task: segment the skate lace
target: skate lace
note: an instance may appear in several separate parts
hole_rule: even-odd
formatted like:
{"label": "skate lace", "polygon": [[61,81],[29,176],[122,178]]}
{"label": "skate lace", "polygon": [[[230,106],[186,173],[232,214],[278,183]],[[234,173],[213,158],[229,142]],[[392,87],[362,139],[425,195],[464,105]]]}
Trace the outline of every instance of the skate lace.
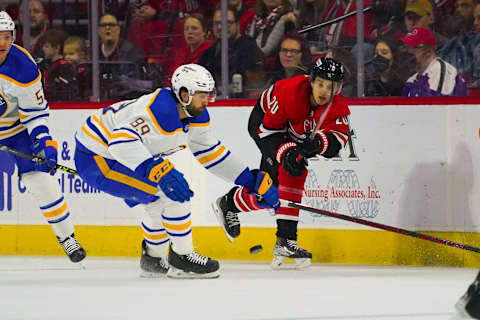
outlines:
{"label": "skate lace", "polygon": [[297,252],[302,252],[306,251],[306,250],[298,246],[297,242],[294,240],[287,239],[287,244],[289,249],[294,251]]}
{"label": "skate lace", "polygon": [[231,227],[232,226],[238,225],[240,224],[238,216],[239,215],[235,213],[230,211],[227,211],[226,215],[226,219],[227,225]]}
{"label": "skate lace", "polygon": [[208,257],[206,257],[202,255],[195,252],[191,253],[186,255],[186,256],[189,261],[193,263],[204,265],[206,265],[208,261]]}
{"label": "skate lace", "polygon": [[61,243],[62,246],[67,254],[68,255],[70,255],[77,250],[81,248],[81,247],[77,241],[74,237],[70,237],[68,238],[62,242]]}

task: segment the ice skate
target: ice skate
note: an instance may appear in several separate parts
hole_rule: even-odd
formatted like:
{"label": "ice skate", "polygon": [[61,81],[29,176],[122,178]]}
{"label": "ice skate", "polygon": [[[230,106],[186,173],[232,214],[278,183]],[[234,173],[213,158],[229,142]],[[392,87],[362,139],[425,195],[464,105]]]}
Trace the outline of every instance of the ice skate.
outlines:
{"label": "ice skate", "polygon": [[166,275],[171,278],[187,278],[191,279],[200,278],[215,278],[219,277],[219,262],[194,252],[183,255],[177,254],[170,246],[170,250],[168,260],[170,267]]}
{"label": "ice skate", "polygon": [[142,271],[139,277],[148,278],[155,278],[163,276],[167,273],[169,267],[168,264],[167,257],[156,257],[150,256],[147,252],[147,247],[144,239],[142,242],[142,255],[140,261],[140,267]]}
{"label": "ice skate", "polygon": [[228,210],[227,199],[227,195],[218,198],[212,205],[215,214],[220,225],[221,225],[224,232],[229,241],[232,242],[234,241],[234,238],[238,237],[240,233],[240,224],[238,214]]}
{"label": "ice skate", "polygon": [[456,313],[457,318],[460,317],[460,319],[480,319],[480,284],[479,280],[480,272],[476,279],[469,287],[466,292],[459,300],[455,305]]}
{"label": "ice skate", "polygon": [[73,233],[70,236],[62,240],[58,239],[58,236],[57,238],[60,244],[71,261],[75,263],[82,261],[86,256],[86,252],[78,242],[75,237]]}
{"label": "ice skate", "polygon": [[[302,269],[308,267],[311,263],[312,254],[303,248],[299,247],[296,240],[287,239],[279,237],[278,236],[276,244],[273,251],[274,258],[271,264],[272,269]],[[283,261],[287,258],[295,259],[295,264],[288,264]]]}

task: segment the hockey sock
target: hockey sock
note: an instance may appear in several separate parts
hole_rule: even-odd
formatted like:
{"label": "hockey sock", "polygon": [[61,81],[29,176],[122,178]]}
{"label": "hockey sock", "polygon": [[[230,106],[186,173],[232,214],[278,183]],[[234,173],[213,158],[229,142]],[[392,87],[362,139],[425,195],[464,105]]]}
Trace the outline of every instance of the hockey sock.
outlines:
{"label": "hockey sock", "polygon": [[286,220],[281,219],[277,219],[277,229],[276,236],[279,237],[288,239],[292,240],[296,240],[297,238],[297,229],[298,221]]}
{"label": "hockey sock", "polygon": [[228,207],[231,211],[235,213],[242,212],[248,212],[262,209],[257,203],[256,195],[247,191],[244,187],[238,187],[238,186],[231,189],[227,195],[227,203]]}
{"label": "hockey sock", "polygon": [[146,242],[147,250],[148,255],[154,257],[166,257],[168,252],[169,238],[167,232],[163,226],[161,218],[156,221],[150,217],[147,216],[142,222],[141,225],[145,242]]}
{"label": "hockey sock", "polygon": [[55,178],[47,173],[41,172],[29,172],[21,176],[21,180],[29,192],[36,200],[46,220],[52,228],[55,234],[60,241],[70,236],[74,231],[73,224],[69,218],[70,214],[58,183]]}

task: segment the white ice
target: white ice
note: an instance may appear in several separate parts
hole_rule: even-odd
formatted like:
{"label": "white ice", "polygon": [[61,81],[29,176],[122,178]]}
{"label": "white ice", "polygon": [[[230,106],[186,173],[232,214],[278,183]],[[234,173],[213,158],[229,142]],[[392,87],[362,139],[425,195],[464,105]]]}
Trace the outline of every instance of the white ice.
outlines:
{"label": "white ice", "polygon": [[177,280],[165,278],[147,279],[139,277],[138,259],[122,258],[87,258],[83,270],[63,257],[34,257],[0,256],[0,320],[22,319],[63,320],[80,319],[84,320],[183,319],[301,320],[340,319],[437,320],[452,319],[455,303],[476,276],[477,269],[449,268],[325,265],[316,264],[304,271],[272,271],[267,263],[245,263],[221,262],[221,276],[217,279],[191,280]]}

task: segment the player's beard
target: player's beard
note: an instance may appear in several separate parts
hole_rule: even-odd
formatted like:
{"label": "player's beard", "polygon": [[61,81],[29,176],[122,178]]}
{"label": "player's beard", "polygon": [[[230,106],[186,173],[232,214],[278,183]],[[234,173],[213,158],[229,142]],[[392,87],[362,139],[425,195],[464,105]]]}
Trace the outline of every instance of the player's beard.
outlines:
{"label": "player's beard", "polygon": [[203,114],[204,108],[196,108],[191,105],[191,104],[186,107],[186,108],[189,114],[193,117],[197,117]]}

